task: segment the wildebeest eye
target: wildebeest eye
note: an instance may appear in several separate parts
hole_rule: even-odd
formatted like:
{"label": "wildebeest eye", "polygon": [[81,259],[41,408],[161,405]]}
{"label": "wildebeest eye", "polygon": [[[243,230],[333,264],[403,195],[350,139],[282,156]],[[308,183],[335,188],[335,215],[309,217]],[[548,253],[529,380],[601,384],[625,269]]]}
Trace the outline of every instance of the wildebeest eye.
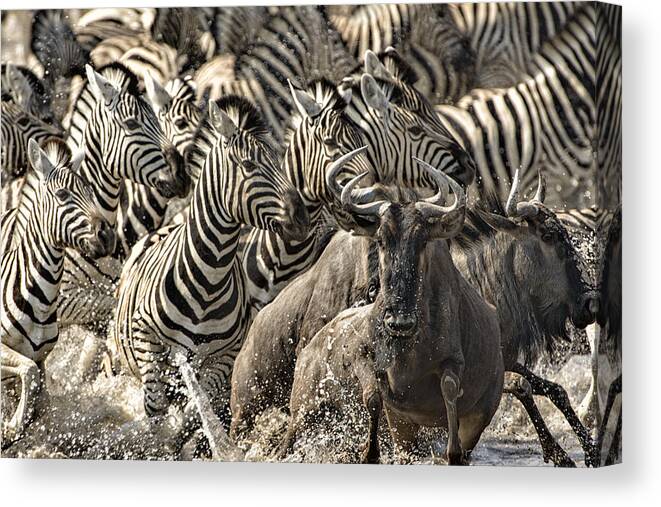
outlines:
{"label": "wildebeest eye", "polygon": [[424,132],[422,128],[418,125],[414,125],[408,128],[409,133],[413,135],[414,136],[419,136],[423,134]]}
{"label": "wildebeest eye", "polygon": [[544,242],[549,243],[553,241],[553,235],[551,232],[545,231],[544,231],[541,236],[541,238]]}
{"label": "wildebeest eye", "polygon": [[177,118],[179,119],[175,120],[175,127],[180,130],[182,130],[186,128],[187,126],[187,121],[183,118]]}
{"label": "wildebeest eye", "polygon": [[134,131],[138,129],[139,129],[140,125],[138,121],[134,118],[129,118],[124,121],[124,127],[130,131]]}
{"label": "wildebeest eye", "polygon": [[55,193],[56,198],[62,203],[66,202],[70,199],[71,195],[69,191],[68,190],[64,188],[59,188]]}

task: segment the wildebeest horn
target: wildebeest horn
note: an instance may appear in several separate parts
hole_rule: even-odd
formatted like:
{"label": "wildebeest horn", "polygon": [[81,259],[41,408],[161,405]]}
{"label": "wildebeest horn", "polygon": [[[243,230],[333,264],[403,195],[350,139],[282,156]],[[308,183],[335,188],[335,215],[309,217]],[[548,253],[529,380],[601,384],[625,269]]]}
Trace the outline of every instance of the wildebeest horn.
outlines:
{"label": "wildebeest horn", "polygon": [[[363,216],[373,216],[378,217],[390,203],[384,200],[375,200],[375,192],[372,187],[363,189],[358,193],[354,188],[363,178],[370,173],[364,172],[350,180],[342,190],[341,197],[341,203],[346,210]],[[366,201],[363,205],[356,201]]]}
{"label": "wildebeest horn", "polygon": [[362,146],[342,156],[331,163],[326,173],[326,184],[332,195],[341,200],[342,189],[338,183],[337,178],[340,172],[346,164],[359,154],[363,152],[367,149],[367,146]]}
{"label": "wildebeest horn", "polygon": [[507,216],[513,218],[519,217],[522,218],[532,218],[538,214],[539,210],[536,204],[542,203],[545,197],[545,181],[540,170],[538,173],[538,187],[535,195],[532,200],[528,201],[518,202],[519,194],[519,185],[520,181],[519,174],[519,169],[517,169],[514,176],[509,196],[507,202],[505,211]]}
{"label": "wildebeest horn", "polygon": [[[416,203],[416,207],[428,217],[437,216],[449,213],[466,206],[466,193],[458,182],[424,161],[414,157],[414,160],[426,170],[435,182],[438,188],[438,192],[431,197],[423,200]],[[455,202],[449,207],[443,206],[447,193],[448,185],[455,196]]]}
{"label": "wildebeest horn", "polygon": [[543,176],[540,168],[538,171],[538,186],[535,195],[532,200],[536,202],[543,203],[545,198],[546,186],[546,182]]}

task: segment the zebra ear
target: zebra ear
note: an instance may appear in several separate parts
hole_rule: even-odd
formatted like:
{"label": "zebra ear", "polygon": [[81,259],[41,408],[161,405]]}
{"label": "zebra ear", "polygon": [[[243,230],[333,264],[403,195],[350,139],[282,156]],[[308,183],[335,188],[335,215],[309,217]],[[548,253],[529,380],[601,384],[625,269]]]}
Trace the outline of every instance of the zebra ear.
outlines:
{"label": "zebra ear", "polygon": [[82,148],[73,154],[71,161],[71,168],[73,172],[78,173],[79,173],[80,168],[85,157],[85,152]]}
{"label": "zebra ear", "polygon": [[54,167],[44,151],[40,147],[38,143],[34,139],[30,139],[28,146],[28,157],[32,166],[43,181],[47,180],[54,168]]}
{"label": "zebra ear", "polygon": [[308,117],[313,118],[320,114],[322,109],[321,105],[317,103],[313,96],[306,92],[295,88],[289,79],[288,82],[294,103],[299,113],[303,118]]}
{"label": "zebra ear", "polygon": [[144,76],[145,87],[148,98],[156,111],[163,111],[167,110],[172,99],[167,91],[158,81],[154,80],[150,73],[146,72]]}
{"label": "zebra ear", "polygon": [[376,110],[382,115],[386,113],[390,102],[375,80],[374,77],[369,74],[363,74],[361,78],[361,93],[368,106]]}
{"label": "zebra ear", "polygon": [[9,86],[13,93],[14,97],[18,100],[22,100],[26,97],[30,96],[32,92],[27,81],[14,65],[8,63],[6,66],[6,74]]}
{"label": "zebra ear", "polygon": [[85,66],[87,77],[93,92],[98,99],[103,100],[106,106],[111,107],[115,104],[115,99],[119,96],[119,92],[111,83],[98,73],[88,64]]}
{"label": "zebra ear", "polygon": [[373,51],[367,50],[365,54],[365,73],[369,74],[377,78],[389,81],[395,81],[394,77],[381,62]]}
{"label": "zebra ear", "polygon": [[215,101],[210,101],[208,106],[209,110],[209,117],[214,128],[219,134],[225,138],[229,138],[237,132],[238,128],[232,119],[223,111],[219,109]]}

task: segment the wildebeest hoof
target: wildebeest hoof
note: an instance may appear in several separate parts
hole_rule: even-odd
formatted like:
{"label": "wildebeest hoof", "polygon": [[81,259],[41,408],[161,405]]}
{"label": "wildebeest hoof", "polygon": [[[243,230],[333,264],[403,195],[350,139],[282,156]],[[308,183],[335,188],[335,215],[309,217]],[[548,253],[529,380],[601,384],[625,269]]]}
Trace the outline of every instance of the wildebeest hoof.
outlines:
{"label": "wildebeest hoof", "polygon": [[380,452],[378,448],[375,449],[368,446],[362,453],[361,462],[363,464],[380,464]]}
{"label": "wildebeest hoof", "polygon": [[576,464],[569,456],[561,447],[558,446],[553,449],[548,451],[545,450],[543,454],[545,463],[552,461],[556,467],[576,468]]}

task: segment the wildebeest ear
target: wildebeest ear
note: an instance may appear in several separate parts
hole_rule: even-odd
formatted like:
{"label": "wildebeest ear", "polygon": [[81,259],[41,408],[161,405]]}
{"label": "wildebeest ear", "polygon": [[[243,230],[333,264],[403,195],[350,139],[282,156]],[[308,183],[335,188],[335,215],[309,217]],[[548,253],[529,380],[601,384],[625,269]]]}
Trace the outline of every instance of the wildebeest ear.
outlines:
{"label": "wildebeest ear", "polygon": [[427,220],[431,229],[429,235],[432,238],[442,239],[452,237],[459,233],[464,226],[466,207],[462,206],[439,217],[434,217]]}
{"label": "wildebeest ear", "polygon": [[520,230],[520,226],[512,220],[496,213],[486,212],[482,212],[479,216],[491,227],[496,230],[503,232],[514,233]]}
{"label": "wildebeest ear", "polygon": [[353,216],[347,220],[347,223],[342,225],[343,228],[351,231],[352,235],[366,237],[373,237],[376,233],[379,227],[380,223],[379,221],[374,221],[370,219],[359,216]]}

